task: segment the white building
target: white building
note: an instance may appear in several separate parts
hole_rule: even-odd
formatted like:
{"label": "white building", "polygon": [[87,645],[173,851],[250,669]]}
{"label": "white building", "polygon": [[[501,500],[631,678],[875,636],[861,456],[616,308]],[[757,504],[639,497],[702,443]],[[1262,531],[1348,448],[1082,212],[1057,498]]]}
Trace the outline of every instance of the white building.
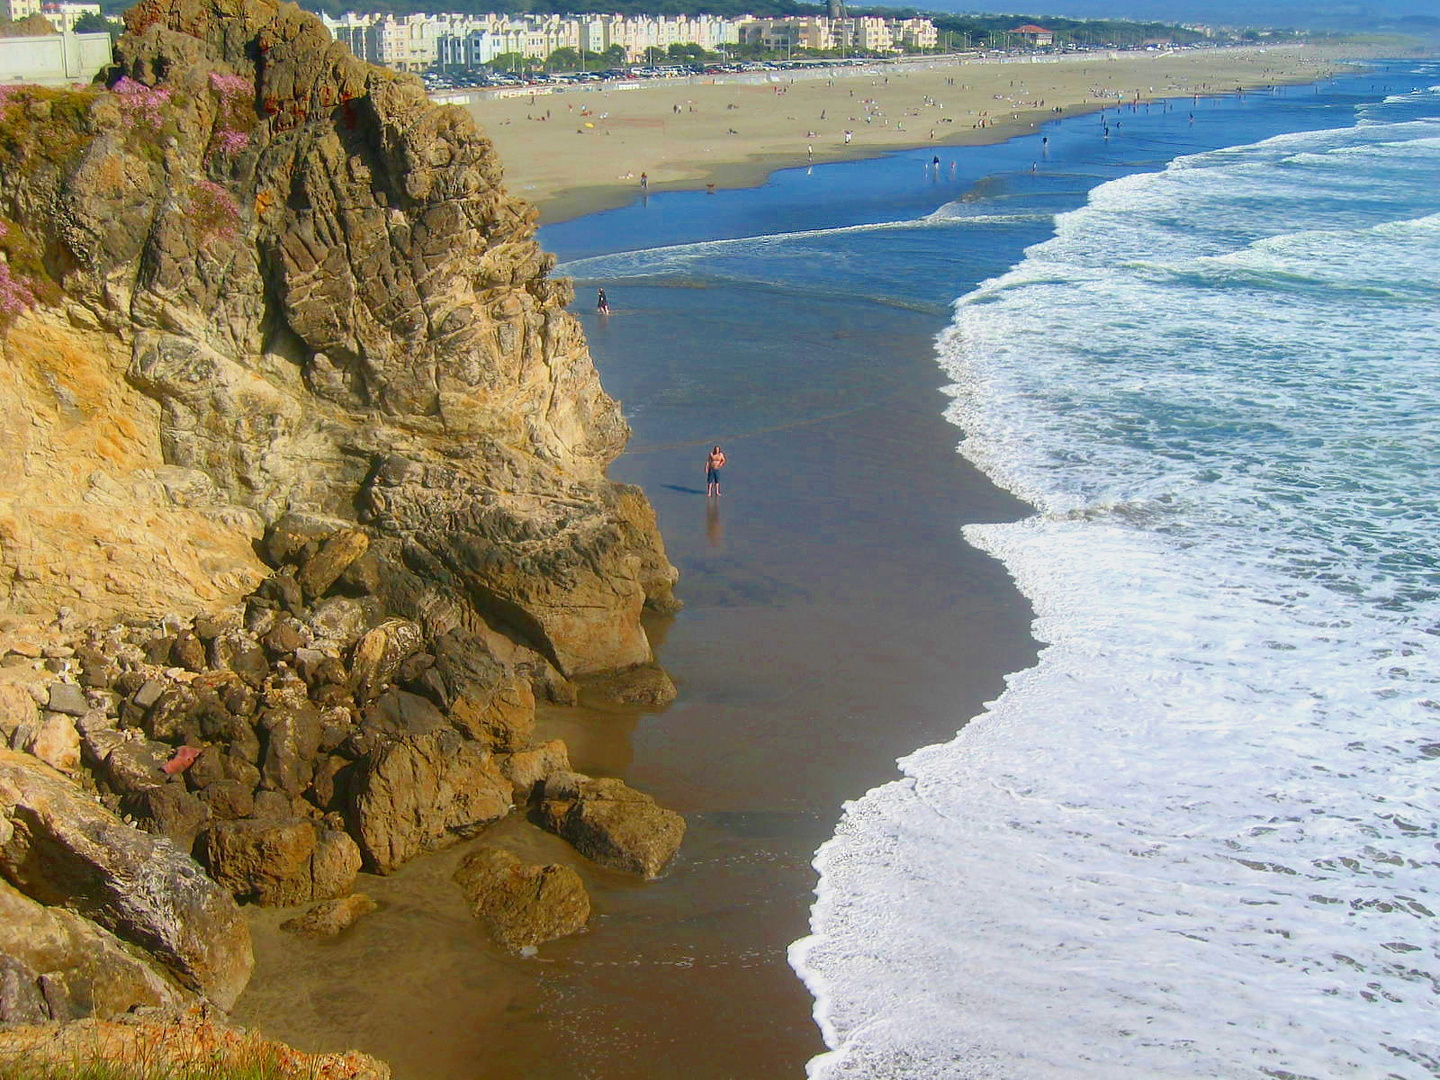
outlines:
{"label": "white building", "polygon": [[62,2],[47,2],[40,6],[40,12],[60,34],[73,32],[76,21],[84,14],[90,14],[98,17],[102,14],[100,3]]}
{"label": "white building", "polygon": [[[543,61],[560,48],[574,49],[583,56],[597,56],[619,45],[629,61],[643,60],[651,48],[667,53],[671,46],[695,44],[712,53],[742,42],[759,44],[768,49],[848,50],[878,53],[933,49],[939,37],[930,19],[888,19],[873,17],[832,19],[821,16],[763,19],[747,16],[731,19],[710,15],[634,16],[607,14],[564,16],[550,14],[469,16],[456,14],[398,16],[348,13],[340,19],[321,17],[336,39],[348,45],[359,58],[403,71],[424,71],[433,66],[468,69],[488,65],[501,55],[516,54],[530,60]],[[30,0],[0,0],[17,4]]]}
{"label": "white building", "polygon": [[19,21],[32,15],[41,13],[42,5],[42,0],[0,0],[0,16],[15,21]]}

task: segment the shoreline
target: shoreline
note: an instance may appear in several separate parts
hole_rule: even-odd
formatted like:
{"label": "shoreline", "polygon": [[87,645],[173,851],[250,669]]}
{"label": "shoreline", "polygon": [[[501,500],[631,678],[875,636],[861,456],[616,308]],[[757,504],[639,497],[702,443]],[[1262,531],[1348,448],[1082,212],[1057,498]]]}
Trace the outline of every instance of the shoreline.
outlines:
{"label": "shoreline", "polygon": [[[640,196],[640,175],[648,174],[648,192],[759,187],[776,171],[803,166],[872,158],[899,151],[995,145],[1038,129],[1044,123],[1139,103],[1320,82],[1362,57],[1364,46],[1244,46],[1164,53],[1091,53],[1049,58],[970,59],[883,71],[861,67],[805,80],[780,75],[765,84],[702,80],[659,80],[623,91],[588,88],[490,99],[465,106],[492,141],[505,165],[506,189],[538,207],[543,224],[555,224],[626,205]],[[576,167],[577,137],[583,139],[584,172]]]}

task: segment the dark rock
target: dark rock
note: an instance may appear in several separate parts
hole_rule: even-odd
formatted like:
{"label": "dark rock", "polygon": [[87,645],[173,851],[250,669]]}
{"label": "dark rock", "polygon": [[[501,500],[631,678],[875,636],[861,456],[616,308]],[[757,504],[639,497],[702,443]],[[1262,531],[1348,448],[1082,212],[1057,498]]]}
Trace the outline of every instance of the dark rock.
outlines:
{"label": "dark rock", "polygon": [[581,879],[573,869],[557,864],[528,866],[510,852],[494,847],[483,847],[465,856],[454,875],[476,916],[496,943],[515,951],[575,933],[584,928],[590,915],[590,901]]}
{"label": "dark rock", "polygon": [[270,672],[268,659],[265,650],[246,633],[238,631],[228,631],[214,638],[210,646],[210,661],[213,667],[226,669],[236,674],[249,687],[259,689]]}
{"label": "dark rock", "polygon": [[347,771],[354,768],[354,764],[347,758],[334,754],[323,757],[316,766],[311,788],[307,794],[311,802],[318,808],[324,810],[342,809]]}
{"label": "dark rock", "polygon": [[427,699],[396,689],[386,691],[363,711],[364,724],[389,736],[402,736],[428,733],[449,726],[446,717]]}
{"label": "dark rock", "polygon": [[370,870],[387,874],[418,854],[471,835],[509,812],[512,790],[490,755],[480,744],[462,739],[455,731],[445,728],[425,734],[409,736],[382,744],[357,768],[350,787],[347,818]]}
{"label": "dark rock", "polygon": [[313,600],[324,595],[351,564],[369,550],[369,536],[359,529],[347,529],[336,533],[324,542],[317,553],[306,561],[296,578],[308,600]]}
{"label": "dark rock", "polygon": [[337,523],[291,512],[276,520],[267,530],[262,544],[261,555],[271,567],[278,568],[288,563],[296,563],[306,546],[318,546],[337,530]]}
{"label": "dark rock", "polygon": [[194,846],[196,837],[209,821],[210,811],[207,805],[179,783],[167,783],[137,791],[123,797],[121,804],[123,812],[141,821],[148,831],[169,837],[180,851],[188,853]]}
{"label": "dark rock", "polygon": [[287,618],[278,619],[261,641],[271,659],[278,660],[294,654],[296,650],[305,646],[309,640],[299,624]]}
{"label": "dark rock", "polygon": [[260,762],[261,748],[259,737],[255,730],[248,725],[239,725],[227,747],[228,753],[256,765]]}
{"label": "dark rock", "polygon": [[383,584],[384,563],[374,551],[368,551],[348,566],[338,580],[335,587],[350,595],[369,595],[379,592]]}
{"label": "dark rock", "polygon": [[402,663],[423,645],[424,637],[422,629],[416,623],[403,619],[388,619],[367,633],[357,642],[351,660],[351,682],[357,701],[366,702],[373,700],[394,678]]}
{"label": "dark rock", "polygon": [[284,791],[292,797],[302,794],[310,783],[322,733],[321,714],[314,704],[303,698],[283,707],[266,709],[262,712],[260,722],[265,734],[263,760],[261,764],[262,781],[267,788]]}
{"label": "dark rock", "polygon": [[535,817],[538,824],[570,842],[581,853],[600,864],[649,877],[656,877],[678,849],[686,829],[682,816],[658,806],[652,798],[612,778],[593,779],[573,772],[552,774],[545,782]]}
{"label": "dark rock", "polygon": [[253,963],[248,927],[231,900],[167,839],[131,830],[72,784],[26,758],[0,751],[0,813],[11,821],[11,835],[0,847],[0,874],[33,899],[45,905],[63,905],[151,954],[184,985],[204,994],[223,1008],[231,1008],[248,980]]}
{"label": "dark rock", "polygon": [[217,821],[228,821],[251,817],[254,811],[254,797],[253,788],[238,780],[222,779],[210,783],[196,793],[196,797],[208,808],[210,818]]}
{"label": "dark rock", "polygon": [[254,792],[253,801],[252,818],[268,821],[282,820],[293,816],[295,811],[293,800],[282,791],[266,790],[262,789]]}
{"label": "dark rock", "polygon": [[145,659],[151,664],[159,666],[168,666],[175,638],[167,635],[154,638],[145,646]]}
{"label": "dark rock", "polygon": [[82,646],[77,648],[75,657],[81,666],[79,681],[82,687],[97,689],[110,687],[121,674],[120,666],[111,656],[92,646]]}
{"label": "dark rock", "polygon": [[50,683],[47,708],[52,711],[76,717],[84,715],[91,707],[85,695],[83,688],[74,684],[59,682]]}
{"label": "dark rock", "polygon": [[82,751],[92,766],[113,792],[120,795],[130,794],[168,782],[169,778],[162,769],[173,754],[173,748],[166,744],[142,739],[131,739],[113,730],[98,730],[82,736]]}
{"label": "dark rock", "polygon": [[196,673],[205,671],[208,660],[208,654],[204,643],[190,631],[182,631],[177,637],[171,649],[171,661],[174,665]]}
{"label": "dark rock", "polygon": [[660,708],[672,703],[678,695],[676,687],[666,672],[657,665],[645,664],[602,675],[589,676],[580,680],[580,701],[590,707],[634,706]]}
{"label": "dark rock", "polygon": [[158,700],[147,712],[142,722],[143,730],[153,739],[165,742],[176,742],[183,738],[185,730],[192,725],[197,733],[201,730],[198,720],[199,702],[195,693],[187,685],[180,683],[170,683],[165,689]]}
{"label": "dark rock", "polygon": [[131,700],[139,709],[148,710],[157,702],[170,684],[167,680],[157,679],[147,679],[139,688],[135,690]]}
{"label": "dark rock", "polygon": [[[39,976],[29,967],[7,951],[0,953],[0,1024],[44,1024],[52,1018],[45,998],[39,987]],[[5,907],[5,895],[9,888],[0,881],[0,910]],[[10,928],[4,924],[0,924],[0,935]],[[15,917],[6,911],[7,920]]]}

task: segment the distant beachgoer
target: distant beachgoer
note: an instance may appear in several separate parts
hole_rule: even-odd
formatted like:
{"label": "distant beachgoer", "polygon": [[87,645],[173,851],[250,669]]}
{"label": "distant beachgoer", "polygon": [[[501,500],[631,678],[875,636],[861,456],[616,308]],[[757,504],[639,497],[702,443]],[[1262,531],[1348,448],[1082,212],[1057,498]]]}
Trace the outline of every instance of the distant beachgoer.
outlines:
{"label": "distant beachgoer", "polygon": [[707,496],[717,498],[721,496],[719,471],[726,463],[727,459],[725,454],[719,445],[715,445],[707,457],[706,471],[707,487]]}
{"label": "distant beachgoer", "polygon": [[648,189],[648,173],[642,172],[640,179],[640,185],[642,189]]}
{"label": "distant beachgoer", "polygon": [[603,288],[598,290],[597,304],[596,309],[598,314],[606,315],[610,314],[611,310],[605,292]]}
{"label": "distant beachgoer", "polygon": [[844,141],[847,145],[851,143],[853,136],[853,132],[847,130],[844,133]]}

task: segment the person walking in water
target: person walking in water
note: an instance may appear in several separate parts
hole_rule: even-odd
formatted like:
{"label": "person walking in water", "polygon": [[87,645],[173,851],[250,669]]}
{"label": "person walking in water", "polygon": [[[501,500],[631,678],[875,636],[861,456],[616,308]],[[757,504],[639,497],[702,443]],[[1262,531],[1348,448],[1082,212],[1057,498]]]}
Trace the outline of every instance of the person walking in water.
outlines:
{"label": "person walking in water", "polygon": [[719,445],[715,445],[707,458],[706,470],[707,486],[707,496],[717,498],[721,496],[719,471],[726,463],[727,459],[725,454]]}
{"label": "person walking in water", "polygon": [[597,304],[596,309],[598,314],[606,315],[610,314],[610,309],[605,292],[603,288],[598,290]]}

